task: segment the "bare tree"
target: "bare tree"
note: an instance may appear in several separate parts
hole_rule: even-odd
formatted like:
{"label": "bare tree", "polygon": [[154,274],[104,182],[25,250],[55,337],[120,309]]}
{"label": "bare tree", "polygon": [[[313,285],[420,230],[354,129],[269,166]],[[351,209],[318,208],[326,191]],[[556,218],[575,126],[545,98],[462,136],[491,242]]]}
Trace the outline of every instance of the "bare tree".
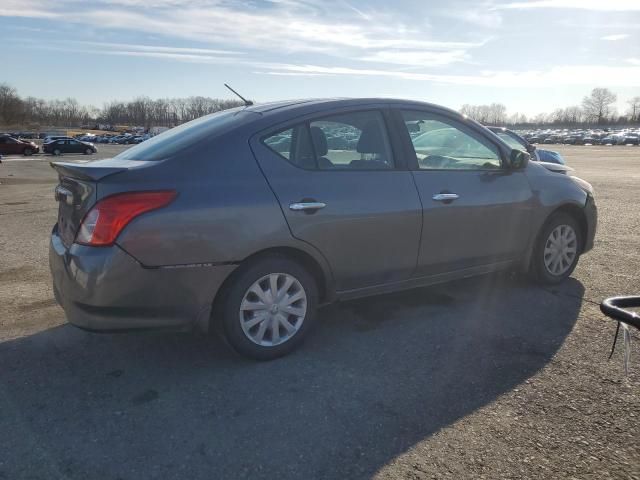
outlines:
{"label": "bare tree", "polygon": [[23,108],[22,102],[15,89],[5,84],[0,84],[0,120],[7,124],[11,124],[19,120],[22,114]]}
{"label": "bare tree", "polygon": [[629,120],[632,122],[636,122],[640,121],[640,96],[636,96],[631,99],[627,102],[629,105],[629,116],[630,116]]}
{"label": "bare tree", "polygon": [[599,124],[601,124],[613,114],[612,104],[617,100],[617,96],[612,92],[605,88],[594,88],[589,96],[584,98],[582,104],[585,115],[590,121],[595,121]]}

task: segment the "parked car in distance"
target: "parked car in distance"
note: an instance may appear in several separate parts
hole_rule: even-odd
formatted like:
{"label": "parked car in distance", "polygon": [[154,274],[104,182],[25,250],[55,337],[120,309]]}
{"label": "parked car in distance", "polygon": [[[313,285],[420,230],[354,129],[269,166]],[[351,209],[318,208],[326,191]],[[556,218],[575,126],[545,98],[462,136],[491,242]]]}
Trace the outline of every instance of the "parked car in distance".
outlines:
{"label": "parked car in distance", "polygon": [[135,144],[140,143],[141,139],[141,137],[140,136],[136,136],[130,135],[120,139],[119,143],[122,144]]}
{"label": "parked car in distance", "polygon": [[92,134],[84,134],[86,135],[81,135],[76,137],[76,139],[81,141],[88,142],[92,143],[95,142],[98,137],[96,135]]}
{"label": "parked car in distance", "polygon": [[89,155],[97,152],[97,150],[92,143],[84,142],[74,139],[58,139],[43,145],[43,153],[49,153],[56,156],[66,153],[79,153]]}
{"label": "parked car in distance", "polygon": [[562,165],[566,165],[566,162],[564,158],[559,152],[543,149],[538,149],[536,152],[538,161],[543,162],[557,164]]}
{"label": "parked car in distance", "polygon": [[508,269],[525,271],[542,284],[559,284],[571,274],[581,254],[592,249],[597,219],[593,188],[561,166],[529,161],[529,154],[509,146],[483,126],[451,110],[427,103],[387,99],[329,99],[279,102],[226,110],[189,122],[124,151],[112,159],[82,163],[52,162],[60,178],[54,193],[58,202],[58,220],[50,236],[50,264],[55,296],[72,324],[94,331],[154,328],[221,330],[234,350],[255,359],[271,359],[288,353],[301,342],[314,323],[318,304],[418,287]]}
{"label": "parked car in distance", "polygon": [[630,133],[626,133],[622,139],[622,144],[627,145],[639,145],[639,138],[638,134]]}
{"label": "parked car in distance", "polygon": [[503,127],[498,127],[491,126],[486,127],[512,148],[521,150],[527,152],[531,155],[531,159],[535,161],[549,162],[563,165],[565,164],[565,160],[559,152],[541,149],[530,143],[524,138],[513,131]]}
{"label": "parked car in distance", "polygon": [[74,138],[67,136],[48,136],[43,139],[43,145],[58,140],[66,139],[71,140],[75,140]]}
{"label": "parked car in distance", "polygon": [[29,156],[39,152],[39,147],[33,142],[25,140],[20,140],[8,135],[0,135],[0,154],[3,155],[15,154]]}

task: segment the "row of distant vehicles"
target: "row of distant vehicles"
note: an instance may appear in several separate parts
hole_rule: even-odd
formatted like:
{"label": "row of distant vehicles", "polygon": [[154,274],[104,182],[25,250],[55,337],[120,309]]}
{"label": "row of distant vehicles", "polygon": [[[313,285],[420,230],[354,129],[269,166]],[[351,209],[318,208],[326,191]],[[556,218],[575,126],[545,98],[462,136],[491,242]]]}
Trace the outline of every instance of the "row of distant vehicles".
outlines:
{"label": "row of distant vehicles", "polygon": [[627,129],[615,131],[607,130],[533,130],[520,131],[517,132],[531,144],[555,144],[578,145],[634,145],[636,146],[640,144],[640,128],[636,129]]}
{"label": "row of distant vehicles", "polygon": [[69,153],[75,153],[89,155],[97,153],[96,143],[128,145],[129,144],[138,144],[146,140],[152,136],[148,134],[142,135],[125,134],[121,135],[109,134],[101,135],[85,134],[81,134],[74,137],[66,136],[47,136],[42,139],[42,149],[33,140],[13,134],[5,133],[0,135],[0,155],[19,155],[30,156],[41,152],[58,156]]}
{"label": "row of distant vehicles", "polygon": [[[64,136],[51,136],[43,139],[42,148],[42,152],[58,156],[67,153],[75,153],[89,155],[96,153],[97,149],[93,143],[83,141],[72,137]],[[9,134],[0,134],[0,155],[20,155],[29,156],[39,153],[41,149],[36,143],[29,139],[17,138]]]}
{"label": "row of distant vehicles", "polygon": [[128,134],[108,134],[100,135],[86,134],[79,137],[79,140],[93,143],[110,144],[119,144],[123,145],[130,144],[139,144],[153,136],[149,134],[138,135],[126,133]]}

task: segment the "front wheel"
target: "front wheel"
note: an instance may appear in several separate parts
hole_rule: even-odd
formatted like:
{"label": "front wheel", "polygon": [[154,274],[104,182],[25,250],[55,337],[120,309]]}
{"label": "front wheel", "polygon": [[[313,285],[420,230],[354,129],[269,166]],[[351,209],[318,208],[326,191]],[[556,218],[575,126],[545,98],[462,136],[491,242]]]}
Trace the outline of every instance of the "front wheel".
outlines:
{"label": "front wheel", "polygon": [[581,232],[577,221],[571,216],[564,213],[556,213],[544,225],[537,239],[532,258],[531,270],[536,280],[544,284],[557,284],[569,277],[577,265],[583,243]]}
{"label": "front wheel", "polygon": [[290,352],[300,344],[315,320],[317,304],[317,287],[314,278],[299,264],[285,257],[275,256],[261,259],[240,268],[228,290],[224,295],[221,313],[225,336],[232,347],[241,354],[257,360],[268,360],[280,357]]}
{"label": "front wheel", "polygon": [[23,152],[24,156],[31,156],[33,154],[33,150],[30,148],[25,148]]}
{"label": "front wheel", "polygon": [[88,155],[90,155],[94,153],[92,149],[88,148],[85,150],[85,154]]}
{"label": "front wheel", "polygon": [[55,156],[60,156],[61,154],[61,150],[59,149],[54,149],[52,153]]}

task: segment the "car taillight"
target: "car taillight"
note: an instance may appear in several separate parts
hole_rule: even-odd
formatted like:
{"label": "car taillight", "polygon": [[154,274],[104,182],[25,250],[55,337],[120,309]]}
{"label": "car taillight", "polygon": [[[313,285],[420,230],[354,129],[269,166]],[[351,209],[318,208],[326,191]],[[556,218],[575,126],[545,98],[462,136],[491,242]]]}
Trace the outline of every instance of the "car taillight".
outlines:
{"label": "car taillight", "polygon": [[112,195],[101,200],[85,215],[76,237],[76,243],[92,246],[109,246],[113,244],[118,236],[128,223],[141,214],[164,207],[171,203],[177,195],[175,191],[169,190],[162,191],[151,191],[129,192]]}

